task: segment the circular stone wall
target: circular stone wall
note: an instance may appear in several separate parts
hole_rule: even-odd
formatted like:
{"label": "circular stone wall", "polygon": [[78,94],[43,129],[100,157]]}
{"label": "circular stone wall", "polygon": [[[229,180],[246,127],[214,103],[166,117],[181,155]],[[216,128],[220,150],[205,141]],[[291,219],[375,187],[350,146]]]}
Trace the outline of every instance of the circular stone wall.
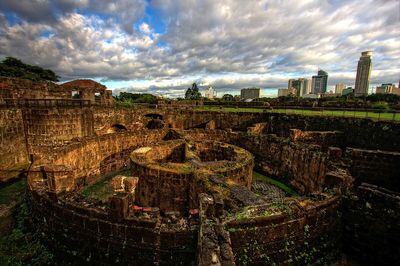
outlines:
{"label": "circular stone wall", "polygon": [[254,164],[253,157],[250,153],[243,149],[229,144],[214,141],[192,142],[187,142],[183,139],[161,142],[155,145],[139,148],[131,153],[132,169],[133,175],[138,176],[139,180],[135,195],[135,200],[140,206],[159,207],[161,211],[178,211],[185,214],[189,209],[198,206],[190,206],[191,199],[196,197],[193,193],[197,194],[202,191],[194,191],[190,189],[195,181],[199,176],[208,176],[217,175],[225,177],[230,182],[250,188],[252,180],[252,169]]}

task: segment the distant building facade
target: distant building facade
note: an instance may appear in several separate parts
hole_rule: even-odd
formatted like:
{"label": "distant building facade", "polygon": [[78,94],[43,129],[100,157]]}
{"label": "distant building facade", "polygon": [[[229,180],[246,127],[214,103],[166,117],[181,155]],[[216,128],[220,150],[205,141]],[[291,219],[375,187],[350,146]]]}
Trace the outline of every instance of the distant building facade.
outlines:
{"label": "distant building facade", "polygon": [[278,89],[278,97],[291,96],[295,96],[296,94],[296,88],[295,90],[292,86],[292,88],[284,88]]}
{"label": "distant building facade", "polygon": [[356,78],[355,87],[355,96],[367,95],[368,93],[370,78],[371,71],[372,67],[372,51],[365,51],[361,53],[361,56],[358,62]]}
{"label": "distant building facade", "polygon": [[375,93],[380,94],[395,94],[400,95],[400,89],[395,86],[396,85],[389,83],[385,83],[387,84],[382,84],[382,85],[377,87]]}
{"label": "distant building facade", "polygon": [[304,84],[302,96],[304,96],[310,94],[311,94],[311,87],[312,83],[310,79],[305,78],[304,80]]}
{"label": "distant building facade", "polygon": [[217,95],[217,93],[215,89],[211,86],[209,86],[207,90],[205,92],[205,97],[209,99],[214,99]]}
{"label": "distant building facade", "polygon": [[300,79],[289,79],[288,82],[288,89],[295,89],[296,91],[296,96],[301,97],[304,95],[309,94],[311,90],[311,83],[308,79],[302,78],[298,78]]}
{"label": "distant building facade", "polygon": [[342,95],[347,95],[353,93],[354,91],[352,87],[348,87],[342,91]]}
{"label": "distant building facade", "polygon": [[340,84],[336,84],[335,87],[335,94],[339,94],[341,95],[343,91],[346,87],[346,85],[342,83],[338,83]]}
{"label": "distant building facade", "polygon": [[241,99],[248,100],[250,100],[260,98],[260,88],[243,88],[245,89],[241,89]]}
{"label": "distant building facade", "polygon": [[312,77],[312,83],[311,90],[312,94],[317,94],[326,93],[327,89],[328,73],[322,70],[319,70],[317,75]]}

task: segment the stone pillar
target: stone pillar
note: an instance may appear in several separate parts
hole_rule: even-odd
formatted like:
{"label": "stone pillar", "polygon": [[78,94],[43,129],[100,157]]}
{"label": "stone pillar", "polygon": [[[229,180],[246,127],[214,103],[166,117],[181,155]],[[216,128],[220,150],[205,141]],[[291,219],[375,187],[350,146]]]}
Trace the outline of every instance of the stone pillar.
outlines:
{"label": "stone pillar", "polygon": [[127,217],[129,213],[129,193],[119,193],[114,195],[109,199],[110,211],[110,218],[117,221],[121,221]]}

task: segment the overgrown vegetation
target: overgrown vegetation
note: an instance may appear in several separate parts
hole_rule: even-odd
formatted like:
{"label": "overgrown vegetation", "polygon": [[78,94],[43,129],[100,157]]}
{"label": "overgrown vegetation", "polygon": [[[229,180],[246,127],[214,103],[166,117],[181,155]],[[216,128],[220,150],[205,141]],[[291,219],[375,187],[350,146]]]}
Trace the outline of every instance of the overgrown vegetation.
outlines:
{"label": "overgrown vegetation", "polygon": [[4,236],[0,236],[0,265],[8,265],[12,266],[27,265],[54,265],[54,255],[44,244],[43,246],[45,235],[34,226],[32,222],[32,214],[25,196],[23,202],[16,208],[14,216],[15,220],[11,234]]}
{"label": "overgrown vegetation", "polygon": [[86,197],[90,197],[98,199],[98,200],[107,201],[109,197],[113,195],[114,191],[110,183],[112,178],[117,175],[124,175],[128,176],[130,175],[130,171],[129,170],[125,170],[120,172],[110,174],[103,177],[102,179],[95,183],[91,185],[85,187],[82,191],[82,195]]}
{"label": "overgrown vegetation", "polygon": [[12,77],[32,80],[35,81],[41,81],[45,80],[50,81],[59,81],[59,77],[53,71],[49,69],[45,69],[38,66],[31,65],[23,63],[21,60],[11,57],[6,57],[0,64],[0,76],[8,77]]}
{"label": "overgrown vegetation", "polygon": [[132,104],[139,103],[156,104],[157,102],[157,97],[151,94],[145,93],[134,93],[124,92],[120,92],[119,96],[115,97],[117,104],[128,105],[134,106]]}
{"label": "overgrown vegetation", "polygon": [[13,183],[0,188],[0,204],[9,204],[13,202],[17,202],[21,200],[22,199],[26,189],[27,183],[25,178],[22,178],[17,181]]}

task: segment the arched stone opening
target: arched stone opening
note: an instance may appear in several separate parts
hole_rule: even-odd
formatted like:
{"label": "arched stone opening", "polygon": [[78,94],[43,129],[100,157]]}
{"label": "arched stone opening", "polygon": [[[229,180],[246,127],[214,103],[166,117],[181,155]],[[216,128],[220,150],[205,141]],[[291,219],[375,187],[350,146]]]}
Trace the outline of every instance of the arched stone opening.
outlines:
{"label": "arched stone opening", "polygon": [[107,134],[120,132],[125,131],[127,131],[127,128],[123,125],[119,124],[115,124],[113,125],[109,128],[107,130]]}

